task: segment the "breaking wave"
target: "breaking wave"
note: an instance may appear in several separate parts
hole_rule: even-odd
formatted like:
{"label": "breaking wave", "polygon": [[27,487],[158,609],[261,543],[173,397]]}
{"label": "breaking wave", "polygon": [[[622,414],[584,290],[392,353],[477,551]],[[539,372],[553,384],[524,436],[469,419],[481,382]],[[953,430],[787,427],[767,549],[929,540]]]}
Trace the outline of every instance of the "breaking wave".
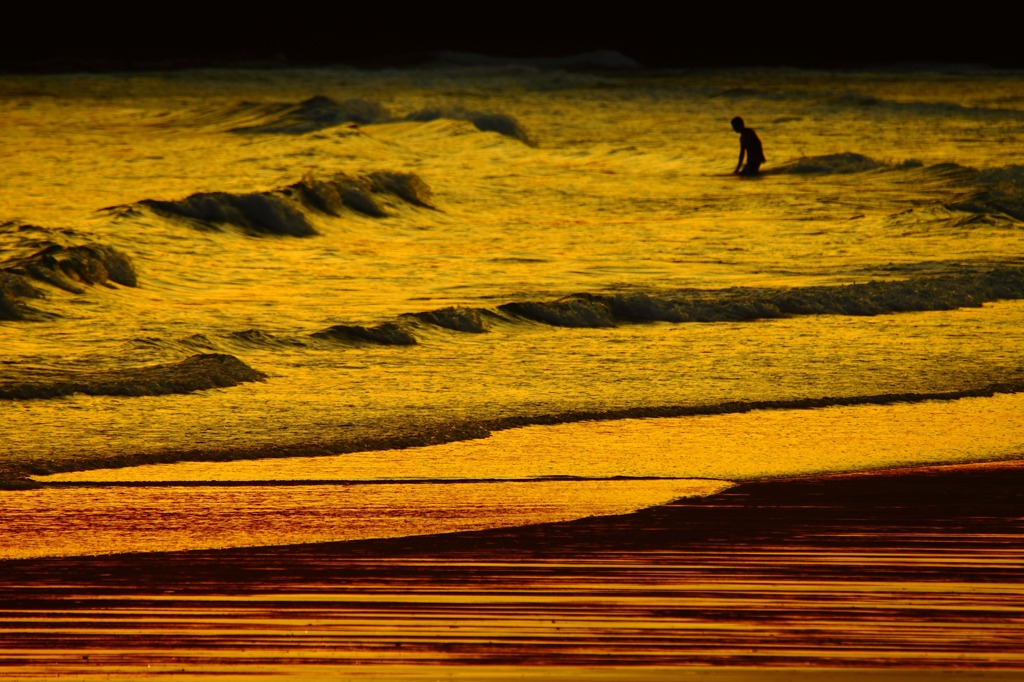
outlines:
{"label": "breaking wave", "polygon": [[406,115],[406,120],[427,122],[441,119],[462,120],[470,122],[479,130],[483,132],[495,132],[518,140],[533,147],[535,142],[520,123],[511,115],[499,113],[470,110],[456,106],[425,109]]}
{"label": "breaking wave", "polygon": [[296,105],[263,105],[264,113],[270,120],[257,124],[230,128],[228,132],[239,133],[270,134],[303,134],[346,124],[369,124],[389,121],[393,118],[386,108],[377,102],[360,98],[353,98],[338,102],[326,96],[315,96]]}
{"label": "breaking wave", "polygon": [[1015,165],[981,170],[956,166],[957,174],[961,183],[975,188],[969,195],[949,203],[947,207],[953,210],[974,214],[997,215],[1005,215],[1017,221],[1024,221],[1024,166]]}
{"label": "breaking wave", "polygon": [[874,282],[831,287],[809,287],[797,289],[729,289],[718,291],[693,290],[664,295],[636,294],[584,294],[556,301],[506,304],[501,309],[539,322],[564,327],[606,327],[623,322],[731,322],[809,314],[872,315],[925,310],[948,310],[961,307],[976,307],[987,301],[1024,298],[1024,268],[1001,268],[982,273],[940,276],[895,282]]}
{"label": "breaking wave", "polygon": [[254,235],[277,235],[303,237],[319,234],[308,216],[309,211],[331,216],[340,216],[345,211],[351,211],[367,216],[378,218],[390,215],[385,208],[401,203],[427,208],[434,208],[430,202],[431,192],[426,183],[415,174],[379,171],[357,176],[340,173],[325,179],[308,177],[290,185],[270,191],[239,194],[219,192],[194,194],[184,199],[170,201],[146,199],[124,208],[144,207],[166,217],[185,219],[197,228],[218,229],[225,225],[232,226]]}
{"label": "breaking wave", "polygon": [[48,316],[26,304],[25,299],[40,299],[44,297],[44,293],[21,276],[16,275],[0,270],[0,320],[17,320],[38,319]]}
{"label": "breaking wave", "polygon": [[447,307],[438,310],[415,313],[408,313],[402,316],[415,319],[427,324],[450,330],[469,333],[482,333],[487,331],[484,320],[490,315],[489,311],[479,309],[463,307]]}
{"label": "breaking wave", "polygon": [[757,320],[802,315],[876,315],[915,311],[942,310],[978,306],[989,301],[1024,298],[1024,268],[1004,268],[983,273],[921,278],[899,281],[877,281],[839,286],[824,286],[789,289],[756,289],[740,288],[715,291],[693,290],[662,294],[581,294],[554,301],[515,302],[499,306],[502,312],[550,325],[568,327],[607,327],[630,322],[705,322]]}
{"label": "breaking wave", "polygon": [[492,308],[453,306],[427,311],[404,313],[392,320],[373,325],[338,324],[307,334],[281,336],[256,329],[214,335],[196,334],[178,339],[138,338],[131,342],[136,348],[175,352],[211,353],[242,352],[252,349],[291,350],[312,346],[323,348],[353,346],[411,347],[420,344],[420,337],[431,330],[472,334],[488,333],[496,325],[543,325],[562,328],[596,329],[657,322],[674,323],[740,322],[814,315],[868,316],[977,307],[989,302],[1024,299],[1024,267],[1005,267],[985,270],[965,268],[960,273],[942,275],[928,274],[897,280],[790,288],[733,288],[717,290],[690,289],[650,292],[606,293],[580,293],[553,300],[513,300]]}
{"label": "breaking wave", "polygon": [[12,254],[0,263],[0,320],[27,320],[44,318],[51,316],[27,304],[26,299],[44,300],[48,294],[37,285],[44,284],[72,294],[84,294],[87,287],[120,285],[128,287],[137,287],[137,277],[131,259],[126,254],[106,245],[91,243],[74,243],[64,235],[75,235],[73,231],[50,230],[32,225],[17,225],[9,223],[0,226],[5,250]]}
{"label": "breaking wave", "polygon": [[417,341],[410,332],[395,323],[385,323],[374,327],[342,325],[336,325],[313,334],[313,338],[335,340],[343,343],[356,344],[401,345],[416,345]]}
{"label": "breaking wave", "polygon": [[908,160],[895,164],[878,161],[867,156],[851,152],[801,158],[771,169],[772,173],[805,174],[848,174],[882,169],[899,170],[922,167],[922,162],[914,160]]}
{"label": "breaking wave", "polygon": [[925,276],[896,281],[874,281],[846,285],[793,288],[737,288],[718,290],[693,289],[655,293],[577,294],[555,300],[539,301],[513,301],[499,305],[496,309],[456,307],[400,315],[397,320],[372,327],[339,325],[314,333],[312,337],[354,344],[409,346],[417,344],[416,332],[425,325],[465,333],[484,333],[496,322],[514,323],[536,323],[563,328],[608,328],[628,324],[656,322],[691,323],[749,321],[807,315],[873,316],[906,312],[947,310],[980,306],[988,301],[1024,299],[1024,268],[1009,267],[941,276]]}
{"label": "breaking wave", "polygon": [[837,175],[880,170],[895,171],[922,169],[931,178],[959,189],[960,197],[943,204],[949,210],[994,218],[1007,217],[1015,221],[1024,221],[1024,166],[1014,165],[979,170],[953,163],[936,164],[925,167],[920,161],[910,160],[894,163],[880,161],[858,153],[845,152],[839,154],[805,157],[779,165],[765,172],[774,174]]}
{"label": "breaking wave", "polygon": [[250,367],[234,356],[221,354],[198,354],[176,363],[147,366],[138,368],[89,372],[52,372],[31,381],[0,381],[0,400],[21,400],[56,398],[75,394],[117,396],[147,396],[189,393],[200,390],[235,386],[242,383],[264,380],[267,375]]}
{"label": "breaking wave", "polygon": [[182,337],[137,337],[129,340],[127,344],[132,350],[157,351],[164,354],[202,353],[245,353],[255,349],[270,350],[292,350],[306,348],[312,345],[308,334],[304,337],[277,334],[255,329],[249,329],[217,335],[210,335],[198,333]]}
{"label": "breaking wave", "polygon": [[456,105],[428,108],[402,116],[395,115],[378,102],[359,98],[353,98],[338,102],[326,96],[316,96],[296,104],[248,104],[223,114],[225,118],[258,116],[260,123],[229,127],[228,132],[243,134],[286,134],[299,135],[344,125],[354,130],[360,125],[376,124],[400,121],[418,121],[423,122],[445,119],[470,121],[478,130],[485,132],[496,132],[532,145],[533,141],[522,125],[512,116],[504,113],[472,110]]}

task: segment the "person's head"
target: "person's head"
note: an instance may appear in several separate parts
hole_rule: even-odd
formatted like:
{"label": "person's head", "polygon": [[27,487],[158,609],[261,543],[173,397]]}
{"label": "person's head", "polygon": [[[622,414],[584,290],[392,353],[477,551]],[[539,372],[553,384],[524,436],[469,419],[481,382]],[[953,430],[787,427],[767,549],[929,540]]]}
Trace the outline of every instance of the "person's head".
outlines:
{"label": "person's head", "polygon": [[745,125],[743,119],[738,116],[731,119],[731,124],[734,131],[738,133],[743,131],[745,129]]}

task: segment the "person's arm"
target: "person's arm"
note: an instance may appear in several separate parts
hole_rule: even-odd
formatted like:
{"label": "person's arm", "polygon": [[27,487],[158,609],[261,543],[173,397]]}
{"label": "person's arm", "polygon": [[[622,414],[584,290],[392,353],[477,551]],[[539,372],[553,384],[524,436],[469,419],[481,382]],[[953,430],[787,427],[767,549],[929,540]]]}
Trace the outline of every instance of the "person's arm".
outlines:
{"label": "person's arm", "polygon": [[746,149],[741,137],[739,157],[738,161],[734,174],[739,172],[743,164]]}

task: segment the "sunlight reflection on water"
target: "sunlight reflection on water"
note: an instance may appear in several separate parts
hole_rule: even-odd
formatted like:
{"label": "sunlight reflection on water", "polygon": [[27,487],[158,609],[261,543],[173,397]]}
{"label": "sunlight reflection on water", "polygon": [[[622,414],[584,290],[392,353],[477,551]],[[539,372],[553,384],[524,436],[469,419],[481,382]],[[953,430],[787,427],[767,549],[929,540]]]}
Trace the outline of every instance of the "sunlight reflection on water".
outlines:
{"label": "sunlight reflection on water", "polygon": [[725,481],[595,481],[452,484],[428,484],[205,487],[195,486],[34,490],[0,496],[0,515],[5,522],[0,534],[0,559],[52,556],[276,545],[434,534],[570,520],[587,516],[626,513],[681,497],[712,494],[731,485]]}
{"label": "sunlight reflection on water", "polygon": [[308,480],[497,479],[560,476],[599,477],[642,476],[739,480],[1010,458],[1024,452],[1024,394],[907,404],[831,407],[809,410],[762,410],[748,413],[652,419],[637,419],[527,427],[495,433],[490,438],[399,450],[359,452],[335,456],[214,462],[189,462],[65,473],[36,478],[41,481],[189,481]]}
{"label": "sunlight reflection on water", "polygon": [[[127,487],[79,487],[13,492],[0,497],[0,512],[7,521],[2,544],[6,557],[266,545],[403,536],[513,526],[627,512],[682,497],[714,494],[734,480],[1015,458],[1024,452],[1024,394],[941,402],[752,412],[740,414],[536,426],[499,432],[486,439],[395,451],[362,452],[335,456],[213,463],[193,462],[68,473],[36,478],[45,482],[118,483]],[[619,476],[674,477],[670,480],[539,480],[557,476],[608,478]],[[132,487],[132,482],[191,482],[184,485]],[[254,481],[297,481],[295,485],[244,485]]]}

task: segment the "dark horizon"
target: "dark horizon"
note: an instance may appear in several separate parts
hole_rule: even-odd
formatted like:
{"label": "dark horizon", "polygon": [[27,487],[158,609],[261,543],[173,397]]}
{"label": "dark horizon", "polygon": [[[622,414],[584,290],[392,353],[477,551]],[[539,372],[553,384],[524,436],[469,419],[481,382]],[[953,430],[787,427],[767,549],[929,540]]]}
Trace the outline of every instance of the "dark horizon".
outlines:
{"label": "dark horizon", "polygon": [[467,13],[449,16],[437,11],[393,9],[394,16],[380,16],[382,12],[348,7],[298,15],[283,13],[262,15],[257,12],[215,19],[182,9],[173,17],[125,23],[123,16],[104,17],[84,12],[77,18],[62,10],[61,25],[48,25],[44,19],[21,22],[27,29],[0,45],[0,70],[35,72],[170,69],[209,66],[309,66],[339,64],[373,67],[411,65],[425,55],[445,50],[512,58],[563,57],[599,50],[614,50],[649,68],[792,67],[837,69],[912,64],[972,64],[1001,68],[1024,68],[1024,57],[1010,21],[993,26],[965,17],[948,18],[934,14],[896,19],[861,9],[830,18],[777,10],[763,17],[754,10],[712,10],[710,15],[686,18],[641,11],[619,16],[539,17],[490,17]]}

